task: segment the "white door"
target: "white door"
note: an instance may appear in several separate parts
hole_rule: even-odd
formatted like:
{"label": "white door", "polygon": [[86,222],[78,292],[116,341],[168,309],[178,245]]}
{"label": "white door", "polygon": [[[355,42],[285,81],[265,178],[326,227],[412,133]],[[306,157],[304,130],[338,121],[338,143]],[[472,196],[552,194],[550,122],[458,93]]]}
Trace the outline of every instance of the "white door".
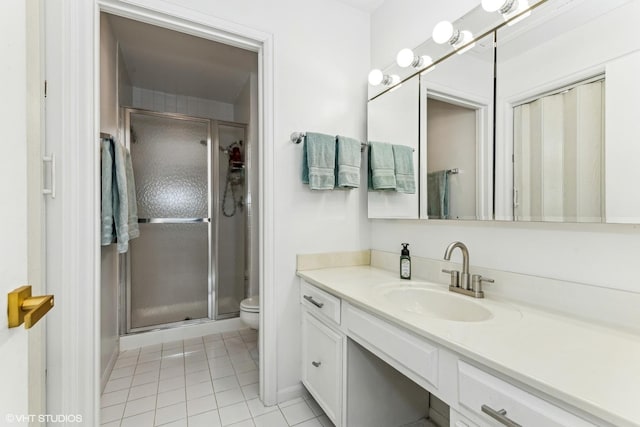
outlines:
{"label": "white door", "polygon": [[42,194],[40,190],[40,119],[42,115],[40,41],[40,0],[3,0],[0,4],[0,55],[3,59],[0,66],[3,99],[0,105],[0,128],[3,134],[0,161],[0,195],[1,199],[0,222],[4,225],[0,247],[0,376],[0,425],[41,425],[45,415],[44,404],[44,319],[27,331],[23,326],[8,328],[7,294],[16,288],[27,284],[32,285],[34,295],[42,294],[41,276],[41,256],[42,252],[41,231]]}

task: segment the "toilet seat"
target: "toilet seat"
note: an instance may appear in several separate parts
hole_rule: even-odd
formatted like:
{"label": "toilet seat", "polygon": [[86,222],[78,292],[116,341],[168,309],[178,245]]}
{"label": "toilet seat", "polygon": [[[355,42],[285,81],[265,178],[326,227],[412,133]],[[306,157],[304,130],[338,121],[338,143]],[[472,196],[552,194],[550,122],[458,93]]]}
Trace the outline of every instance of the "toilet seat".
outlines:
{"label": "toilet seat", "polygon": [[248,312],[257,313],[259,312],[259,296],[254,296],[249,298],[248,298],[241,301],[240,306],[240,310]]}

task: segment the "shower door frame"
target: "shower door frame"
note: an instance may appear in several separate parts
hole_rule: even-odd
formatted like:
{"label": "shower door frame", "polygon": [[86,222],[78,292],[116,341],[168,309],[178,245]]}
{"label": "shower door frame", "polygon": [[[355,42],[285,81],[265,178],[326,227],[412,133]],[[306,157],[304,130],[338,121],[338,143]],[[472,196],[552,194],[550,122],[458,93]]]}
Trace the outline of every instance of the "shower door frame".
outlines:
{"label": "shower door frame", "polygon": [[[130,251],[120,256],[119,260],[124,277],[121,274],[121,304],[124,314],[121,318],[121,334],[134,334],[151,330],[164,329],[189,324],[198,324],[208,322],[217,319],[217,307],[214,303],[217,290],[217,272],[218,266],[217,257],[219,216],[217,214],[219,206],[217,194],[219,186],[219,179],[218,174],[214,172],[214,165],[218,165],[219,159],[219,148],[218,121],[177,113],[169,113],[130,107],[124,107],[120,109],[123,116],[125,142],[126,146],[130,151],[131,137],[131,114],[140,114],[163,118],[203,123],[207,124],[207,170],[208,200],[208,234],[207,297],[208,313],[207,317],[203,318],[132,328],[131,321],[132,315],[131,308],[131,268]],[[176,223],[194,222],[185,217],[185,221],[176,221]],[[166,221],[150,221],[167,223]]]}
{"label": "shower door frame", "polygon": [[[248,132],[248,124],[228,121],[211,119],[212,130],[215,141],[215,155],[217,168],[220,167],[219,160],[219,155],[221,151],[220,144],[220,125],[243,129],[244,133],[244,138],[243,155],[245,168],[244,169],[244,183],[242,196],[243,200],[243,214],[245,233],[244,246],[244,251],[245,255],[244,259],[243,280],[242,285],[245,298],[249,296],[247,290],[247,280],[254,280],[251,276],[251,266],[252,260],[251,255],[254,242],[251,229],[247,225],[247,218],[251,217],[252,203],[246,203],[250,199],[251,191],[251,171],[249,167],[251,163],[251,143]],[[220,198],[217,196],[214,209],[216,213],[215,232],[216,237],[215,242],[216,253],[215,262],[215,271],[217,274],[219,268],[217,252],[219,241],[219,220],[222,209]],[[218,312],[218,298],[214,300],[212,295],[211,302],[215,301],[214,308],[215,307],[213,320],[221,320],[239,317],[240,311],[239,305],[237,311],[220,315]],[[215,186],[218,196],[224,192],[219,186],[219,169],[217,169],[216,177],[217,183]],[[219,281],[215,280],[215,295],[217,298]],[[249,275],[247,279],[247,268],[249,268]]]}

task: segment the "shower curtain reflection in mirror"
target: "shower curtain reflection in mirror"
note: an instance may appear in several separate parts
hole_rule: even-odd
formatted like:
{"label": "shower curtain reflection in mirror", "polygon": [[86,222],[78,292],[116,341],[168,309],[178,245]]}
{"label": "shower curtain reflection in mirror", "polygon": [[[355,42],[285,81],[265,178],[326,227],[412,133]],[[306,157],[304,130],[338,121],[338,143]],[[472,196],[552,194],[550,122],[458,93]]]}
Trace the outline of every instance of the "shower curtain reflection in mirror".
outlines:
{"label": "shower curtain reflection in mirror", "polygon": [[517,221],[602,222],[604,218],[603,195],[604,105],[604,79],[577,85],[514,107],[514,216]]}

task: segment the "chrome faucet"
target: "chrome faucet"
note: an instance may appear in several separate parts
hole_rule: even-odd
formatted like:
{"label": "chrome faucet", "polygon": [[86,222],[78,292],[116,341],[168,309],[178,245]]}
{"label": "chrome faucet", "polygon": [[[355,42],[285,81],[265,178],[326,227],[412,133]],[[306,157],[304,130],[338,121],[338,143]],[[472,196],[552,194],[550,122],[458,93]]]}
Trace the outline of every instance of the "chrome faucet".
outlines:
{"label": "chrome faucet", "polygon": [[463,258],[462,272],[455,270],[449,270],[443,269],[442,272],[450,274],[450,282],[449,289],[450,291],[460,293],[477,298],[483,298],[484,294],[482,290],[482,281],[493,283],[494,279],[485,278],[478,274],[472,275],[470,281],[469,266],[469,253],[468,249],[464,243],[458,241],[450,243],[445,251],[444,258],[448,262],[454,249],[458,248],[461,250]]}
{"label": "chrome faucet", "polygon": [[462,272],[459,279],[457,287],[460,287],[464,289],[469,289],[469,254],[468,249],[464,243],[457,241],[449,244],[445,251],[444,258],[445,260],[449,261],[452,253],[454,249],[458,248],[462,251],[463,261]]}

